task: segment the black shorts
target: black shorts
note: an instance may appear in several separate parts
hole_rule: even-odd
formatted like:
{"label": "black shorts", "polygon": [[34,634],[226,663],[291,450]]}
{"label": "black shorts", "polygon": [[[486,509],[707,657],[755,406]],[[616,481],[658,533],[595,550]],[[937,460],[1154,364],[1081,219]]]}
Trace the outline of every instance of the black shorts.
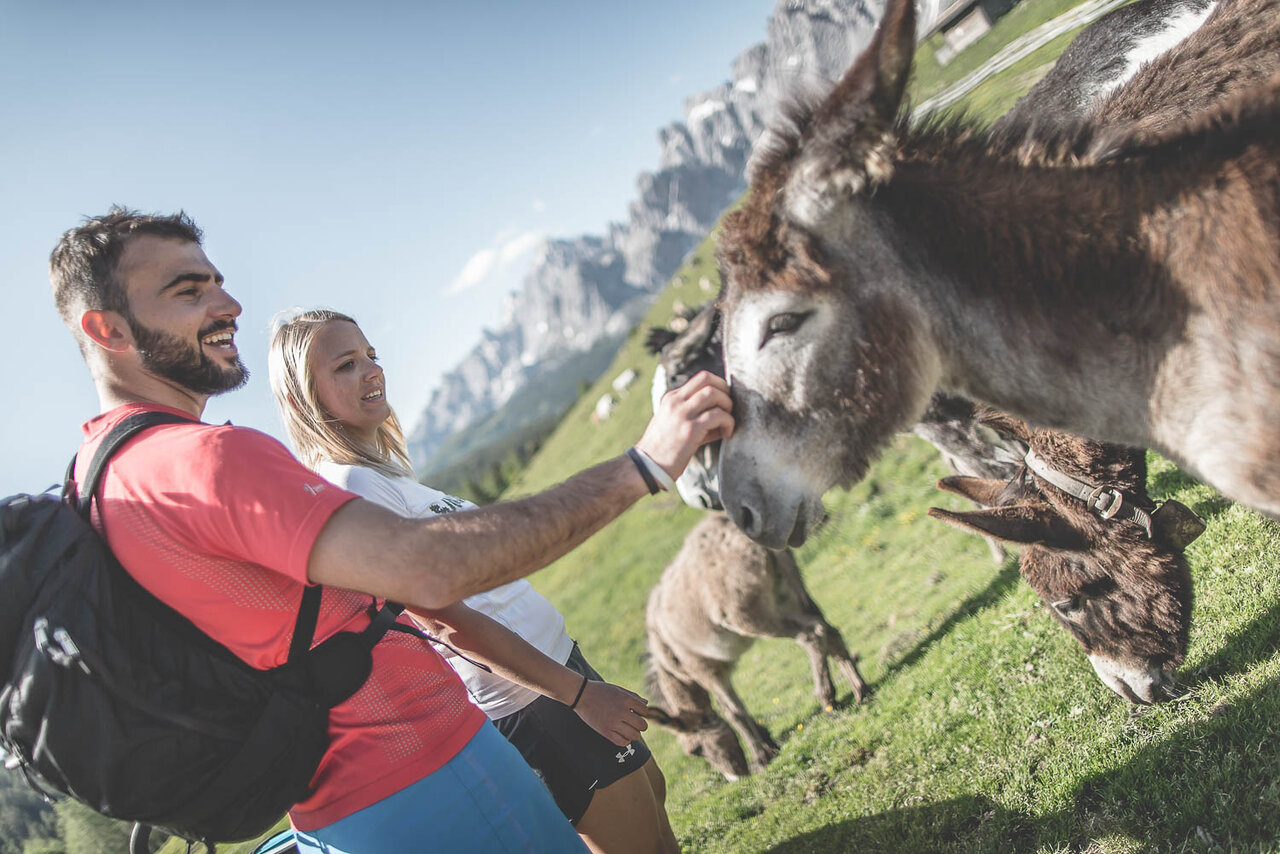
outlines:
{"label": "black shorts", "polygon": [[[498,730],[512,743],[547,786],[558,806],[571,823],[576,823],[586,811],[595,792],[642,768],[652,755],[643,741],[638,739],[621,749],[596,732],[565,704],[540,695],[531,704],[512,714],[493,721]],[[603,681],[575,645],[565,666],[594,680]]]}

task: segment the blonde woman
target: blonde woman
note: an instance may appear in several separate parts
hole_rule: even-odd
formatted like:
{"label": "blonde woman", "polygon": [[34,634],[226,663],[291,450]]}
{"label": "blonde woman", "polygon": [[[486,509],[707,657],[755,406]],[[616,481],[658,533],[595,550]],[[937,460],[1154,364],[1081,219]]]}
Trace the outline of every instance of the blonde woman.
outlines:
{"label": "blonde woman", "polygon": [[[523,578],[441,610],[413,614],[466,685],[472,699],[539,773],[562,811],[591,851],[617,853],[679,851],[664,809],[665,782],[641,736],[647,702],[634,693],[602,681],[567,634],[563,616]],[[420,484],[414,479],[401,428],[387,400],[384,374],[373,349],[352,317],[331,311],[315,310],[298,314],[277,327],[270,349],[270,383],[289,435],[301,460],[331,482],[408,517],[423,517],[467,509],[473,505]]]}

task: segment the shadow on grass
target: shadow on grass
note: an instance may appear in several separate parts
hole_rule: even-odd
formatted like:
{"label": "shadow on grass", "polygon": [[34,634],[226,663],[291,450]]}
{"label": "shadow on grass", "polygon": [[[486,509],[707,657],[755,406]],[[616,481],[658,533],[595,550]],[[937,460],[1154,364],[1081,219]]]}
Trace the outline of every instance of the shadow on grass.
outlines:
{"label": "shadow on grass", "polygon": [[967,795],[944,801],[911,806],[870,816],[832,824],[785,841],[765,850],[771,854],[830,854],[834,852],[910,852],[914,854],[948,851],[1000,854],[1023,849],[1009,846],[1008,840],[1021,838],[1030,819],[1024,814],[1006,810],[986,797]]}
{"label": "shadow on grass", "polygon": [[[1133,723],[1115,736],[1115,744],[1098,745],[1096,750],[1123,752],[1134,742],[1145,745],[1129,759],[1108,770],[1084,777],[1066,799],[1067,808],[1039,815],[1009,809],[980,794],[915,805],[837,823],[796,836],[766,850],[780,854],[807,852],[921,852],[1101,851],[1098,841],[1106,838],[1136,840],[1143,850],[1177,852],[1256,852],[1280,850],[1280,738],[1272,724],[1280,715],[1280,679],[1269,680],[1243,699],[1182,715],[1175,731],[1153,738],[1142,718],[1159,710],[1135,710]],[[1214,657],[1220,672],[1242,673],[1275,653],[1275,640],[1280,634],[1280,604],[1230,639]]]}
{"label": "shadow on grass", "polygon": [[1182,677],[1183,687],[1192,690],[1204,679],[1217,679],[1227,676],[1240,675],[1259,663],[1275,655],[1277,641],[1280,637],[1280,603],[1277,603],[1227,640],[1189,679]]}
{"label": "shadow on grass", "polygon": [[[1182,491],[1203,483],[1176,468],[1172,468],[1149,475],[1147,484],[1148,492],[1152,498],[1161,501],[1173,497]],[[1207,521],[1221,514],[1234,503],[1215,492],[1212,496],[1196,501],[1189,501],[1184,497],[1191,509]]]}
{"label": "shadow on grass", "polygon": [[945,636],[961,622],[1002,600],[1020,580],[1017,555],[1013,554],[1006,558],[1003,564],[987,585],[964,600],[942,621],[921,638],[909,651],[885,667],[884,675],[870,686],[874,688],[894,674],[911,666],[927,653],[932,646]]}

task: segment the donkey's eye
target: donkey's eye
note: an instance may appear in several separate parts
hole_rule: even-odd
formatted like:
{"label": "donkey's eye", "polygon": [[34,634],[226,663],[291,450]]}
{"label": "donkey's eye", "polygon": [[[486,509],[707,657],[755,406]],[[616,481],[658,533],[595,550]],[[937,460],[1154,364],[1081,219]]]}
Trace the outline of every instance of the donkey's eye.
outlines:
{"label": "donkey's eye", "polygon": [[773,337],[792,333],[799,329],[813,312],[803,312],[797,313],[785,312],[774,315],[769,319],[761,344],[761,349]]}
{"label": "donkey's eye", "polygon": [[1052,602],[1051,605],[1058,613],[1064,617],[1069,617],[1079,612],[1083,606],[1085,599],[1081,596],[1073,596]]}

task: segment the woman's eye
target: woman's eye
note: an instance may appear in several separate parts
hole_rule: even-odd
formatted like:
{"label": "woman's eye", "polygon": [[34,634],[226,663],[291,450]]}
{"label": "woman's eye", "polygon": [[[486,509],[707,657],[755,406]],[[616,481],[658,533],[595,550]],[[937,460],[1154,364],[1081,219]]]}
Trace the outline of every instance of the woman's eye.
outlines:
{"label": "woman's eye", "polygon": [[339,365],[337,369],[339,371],[345,371],[350,369],[354,367],[354,360],[347,360]]}
{"label": "woman's eye", "polygon": [[762,347],[773,337],[792,333],[799,329],[808,318],[812,312],[786,312],[774,315],[769,320],[760,346]]}

